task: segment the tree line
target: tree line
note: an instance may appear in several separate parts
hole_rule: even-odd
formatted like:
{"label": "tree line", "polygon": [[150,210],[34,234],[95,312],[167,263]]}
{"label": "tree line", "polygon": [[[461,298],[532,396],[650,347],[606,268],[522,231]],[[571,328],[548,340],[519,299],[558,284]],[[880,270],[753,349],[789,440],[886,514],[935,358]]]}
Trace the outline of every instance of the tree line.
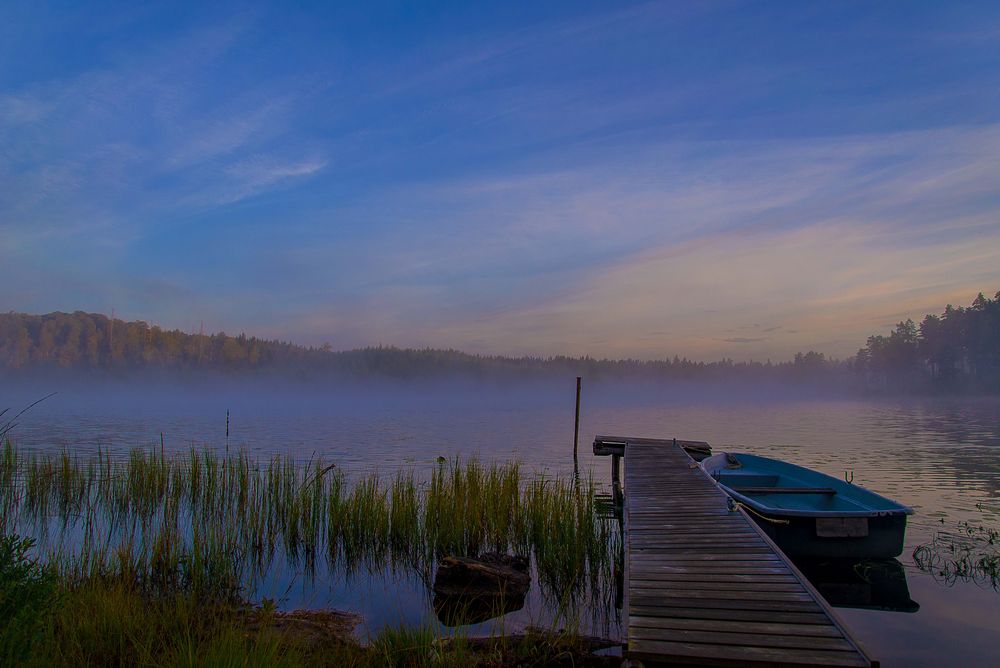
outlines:
{"label": "tree line", "polygon": [[124,321],[86,312],[37,314],[12,313],[0,314],[0,367],[15,373],[67,370],[114,372],[141,370],[188,371],[207,370],[234,372],[262,370],[312,377],[327,375],[406,377],[449,374],[484,377],[538,375],[635,376],[652,378],[716,380],[738,378],[771,379],[805,378],[842,369],[843,364],[827,360],[823,353],[799,353],[791,362],[737,362],[728,358],[713,362],[694,361],[676,356],[666,360],[598,359],[591,357],[514,357],[470,354],[450,349],[412,349],[378,346],[335,352],[329,344],[317,347],[296,345],[288,342],[227,333],[195,334],[161,328],[142,321]]}
{"label": "tree line", "polygon": [[898,323],[889,335],[871,335],[851,362],[863,385],[870,390],[893,391],[926,388],[947,391],[963,390],[993,392],[1000,392],[1000,290],[991,300],[980,293],[968,308],[947,306],[941,316],[929,314],[918,325],[911,319]]}
{"label": "tree line", "polygon": [[191,333],[160,328],[142,321],[125,321],[87,312],[37,314],[0,313],[0,367],[9,373],[70,370],[114,373],[144,370],[179,372],[210,370],[222,372],[265,371],[306,377],[345,376],[407,378],[449,374],[485,377],[548,375],[622,376],[674,380],[795,380],[828,383],[854,383],[870,391],[900,392],[933,390],[1000,392],[1000,291],[991,300],[980,294],[968,308],[948,306],[940,316],[927,314],[918,326],[911,319],[900,323],[887,335],[873,334],[855,356],[846,360],[830,359],[816,351],[798,353],[788,362],[722,360],[703,363],[676,356],[664,360],[600,359],[589,357],[512,357],[468,354],[456,350],[414,349],[379,346],[335,352],[330,345],[303,346],[284,341],[241,335]]}

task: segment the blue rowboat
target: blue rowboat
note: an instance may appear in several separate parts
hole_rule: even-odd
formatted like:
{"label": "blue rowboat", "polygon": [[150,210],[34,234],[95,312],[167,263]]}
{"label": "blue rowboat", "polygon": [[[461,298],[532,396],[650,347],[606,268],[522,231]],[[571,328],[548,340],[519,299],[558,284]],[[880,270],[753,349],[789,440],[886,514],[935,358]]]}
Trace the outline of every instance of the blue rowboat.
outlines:
{"label": "blue rowboat", "polygon": [[913,513],[911,508],[846,481],[780,460],[742,453],[720,453],[702,461],[701,466],[735,502],[745,507],[758,524],[787,555],[797,557],[888,559],[902,553],[907,516]]}

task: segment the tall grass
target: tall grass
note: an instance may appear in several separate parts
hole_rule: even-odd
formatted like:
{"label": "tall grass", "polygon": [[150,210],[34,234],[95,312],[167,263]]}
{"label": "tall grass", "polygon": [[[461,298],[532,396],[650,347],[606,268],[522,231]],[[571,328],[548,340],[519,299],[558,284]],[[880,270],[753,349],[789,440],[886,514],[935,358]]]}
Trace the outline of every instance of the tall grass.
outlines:
{"label": "tall grass", "polygon": [[144,591],[189,591],[208,598],[233,597],[265,576],[278,556],[309,575],[320,564],[350,572],[359,568],[407,567],[426,575],[443,554],[474,555],[488,550],[532,555],[544,594],[561,603],[609,579],[620,538],[612,519],[595,514],[595,482],[527,475],[517,463],[484,464],[475,460],[443,462],[426,471],[408,471],[388,477],[373,473],[350,479],[337,467],[319,460],[302,463],[285,456],[262,461],[243,451],[225,455],[194,449],[180,457],[167,457],[162,449],[134,450],[122,458],[104,450],[83,458],[69,453],[23,453],[7,440],[0,455],[0,531],[34,534],[46,551],[46,560],[69,582],[82,582],[95,578],[125,578]]}
{"label": "tall grass", "polygon": [[66,593],[41,625],[28,653],[21,653],[11,665],[45,668],[52,666],[143,666],[190,667],[199,666],[368,668],[391,666],[438,667],[596,665],[587,640],[569,633],[532,630],[521,636],[475,639],[441,634],[433,625],[424,624],[408,627],[385,627],[363,646],[333,627],[306,618],[296,625],[296,612],[285,616],[265,607],[251,610],[236,606],[205,602],[183,593],[151,599],[120,582],[90,581]]}

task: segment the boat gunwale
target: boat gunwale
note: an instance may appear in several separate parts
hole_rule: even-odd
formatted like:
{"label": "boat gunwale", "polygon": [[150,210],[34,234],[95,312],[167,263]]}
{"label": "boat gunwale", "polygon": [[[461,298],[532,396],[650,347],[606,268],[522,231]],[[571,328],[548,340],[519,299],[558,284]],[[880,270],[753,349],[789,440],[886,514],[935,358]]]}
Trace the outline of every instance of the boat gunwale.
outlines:
{"label": "boat gunwale", "polygon": [[[722,482],[711,472],[704,465],[711,460],[731,454],[736,456],[747,455],[767,461],[776,462],[794,469],[799,469],[831,481],[831,486],[840,494],[840,489],[850,489],[854,485],[819,471],[781,460],[748,453],[733,453],[727,452],[717,454],[701,462],[701,467],[709,477],[733,499],[752,508],[755,512],[777,517],[812,517],[835,518],[841,517],[850,518],[863,517],[870,518],[900,516],[908,516],[915,513],[912,508],[871,490],[858,486],[860,490],[884,500],[896,507],[891,509],[849,510],[791,509],[781,508],[766,504],[755,498],[738,492]],[[845,494],[844,498],[853,503],[860,503]],[[766,496],[770,494],[764,492],[759,495]]]}

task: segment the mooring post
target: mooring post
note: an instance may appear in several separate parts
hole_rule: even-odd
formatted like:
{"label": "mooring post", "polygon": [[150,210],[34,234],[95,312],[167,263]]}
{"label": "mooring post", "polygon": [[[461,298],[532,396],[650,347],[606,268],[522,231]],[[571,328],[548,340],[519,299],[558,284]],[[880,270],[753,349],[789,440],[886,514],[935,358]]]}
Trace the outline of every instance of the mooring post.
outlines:
{"label": "mooring post", "polygon": [[623,500],[620,479],[620,465],[621,455],[617,454],[612,454],[612,479],[613,497],[615,505],[620,506]]}
{"label": "mooring post", "polygon": [[576,392],[575,415],[574,441],[573,452],[575,460],[577,456],[579,431],[580,413],[581,381],[581,377],[576,377]]}

